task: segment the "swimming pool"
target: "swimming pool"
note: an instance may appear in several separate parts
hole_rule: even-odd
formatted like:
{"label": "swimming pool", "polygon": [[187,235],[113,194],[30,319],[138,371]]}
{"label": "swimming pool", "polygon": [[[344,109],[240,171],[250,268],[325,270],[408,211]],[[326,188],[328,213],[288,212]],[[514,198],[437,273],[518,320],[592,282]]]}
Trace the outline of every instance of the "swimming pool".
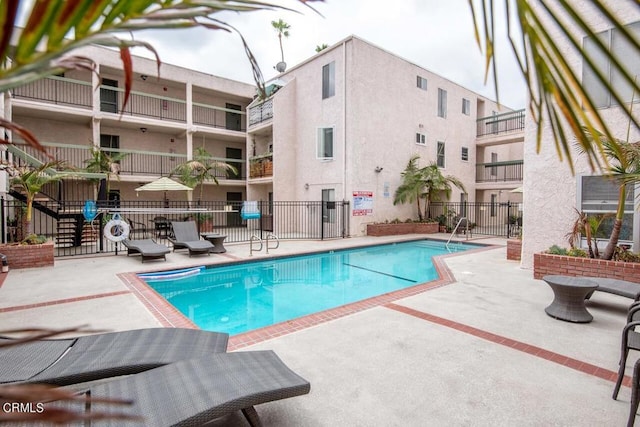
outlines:
{"label": "swimming pool", "polygon": [[446,248],[444,242],[421,240],[298,256],[287,257],[221,266],[201,267],[176,271],[169,273],[152,273],[138,275],[152,288],[201,329],[224,332],[234,335],[321,311],[434,280],[439,277],[432,261],[433,256],[466,250],[479,247],[475,245],[457,243]]}

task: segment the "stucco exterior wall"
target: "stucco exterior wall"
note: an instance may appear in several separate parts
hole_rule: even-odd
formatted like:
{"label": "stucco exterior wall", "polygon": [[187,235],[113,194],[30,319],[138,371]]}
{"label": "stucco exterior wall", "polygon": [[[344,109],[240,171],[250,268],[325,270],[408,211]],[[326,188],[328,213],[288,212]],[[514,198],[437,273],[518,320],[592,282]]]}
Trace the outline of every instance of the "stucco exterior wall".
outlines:
{"label": "stucco exterior wall", "polygon": [[[591,170],[583,156],[574,152],[574,161],[575,175],[572,174],[566,160],[560,163],[554,144],[547,119],[543,127],[540,153],[536,153],[536,137],[537,127],[530,115],[527,115],[524,150],[524,183],[523,252],[521,266],[525,268],[533,268],[533,254],[547,249],[554,244],[567,247],[565,235],[569,232],[576,217],[575,208],[579,207],[577,199],[577,178],[582,175],[601,174]],[[611,0],[607,2],[612,12],[621,17],[628,23],[638,21],[640,17],[640,9],[630,1]],[[624,140],[626,136],[628,121],[623,118],[618,108],[612,107],[601,111],[615,136]],[[590,1],[583,0],[574,1],[584,18],[593,23],[597,31],[603,31],[611,27],[593,7]],[[558,36],[553,38],[578,75],[582,74],[582,60],[562,37]],[[637,141],[640,135],[635,129],[631,136],[631,141]]]}

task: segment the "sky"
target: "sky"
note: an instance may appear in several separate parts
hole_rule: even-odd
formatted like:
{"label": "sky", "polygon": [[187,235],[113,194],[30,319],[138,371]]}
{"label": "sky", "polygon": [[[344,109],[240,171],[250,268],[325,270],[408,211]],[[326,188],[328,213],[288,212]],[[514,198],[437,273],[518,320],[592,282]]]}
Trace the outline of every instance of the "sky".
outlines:
{"label": "sky", "polygon": [[[497,99],[491,80],[485,85],[484,60],[474,36],[472,18],[467,0],[397,0],[393,2],[382,0],[327,0],[323,3],[316,2],[310,3],[318,13],[291,0],[280,0],[281,5],[294,6],[297,11],[263,11],[244,13],[221,13],[218,18],[234,26],[245,38],[262,71],[265,81],[278,76],[274,67],[280,60],[280,49],[276,32],[270,22],[281,19],[290,25],[289,37],[283,40],[284,58],[289,68],[315,55],[315,47],[323,44],[332,45],[351,35],[355,35],[400,57],[492,99]],[[150,42],[159,54],[161,61],[248,83],[253,83],[251,68],[238,34],[199,28],[183,30],[141,31],[134,38]],[[499,31],[497,50],[500,103],[517,110],[526,106],[526,87],[506,37],[505,15],[499,14],[496,21]],[[151,57],[149,52],[136,47],[133,54]]]}

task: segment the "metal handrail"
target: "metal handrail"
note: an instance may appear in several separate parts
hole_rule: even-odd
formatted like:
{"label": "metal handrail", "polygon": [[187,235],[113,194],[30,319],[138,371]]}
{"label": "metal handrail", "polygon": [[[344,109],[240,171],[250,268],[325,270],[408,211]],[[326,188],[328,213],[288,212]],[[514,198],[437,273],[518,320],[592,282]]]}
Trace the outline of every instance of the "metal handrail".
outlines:
{"label": "metal handrail", "polygon": [[260,244],[260,248],[255,251],[261,251],[263,248],[263,240],[258,236],[254,234],[254,235],[251,236],[250,241],[250,256],[252,256],[253,250],[254,252],[253,245],[254,240],[259,242]]}
{"label": "metal handrail", "polygon": [[451,241],[451,240],[456,233],[459,227],[463,220],[467,221],[465,225],[466,229],[466,235],[468,239],[469,223],[466,217],[461,217],[458,221],[445,245],[448,250],[448,245]]}
{"label": "metal handrail", "polygon": [[[269,253],[269,249],[275,249],[279,248],[279,246],[280,242],[278,237],[274,234],[273,233],[269,233],[266,237],[266,251],[267,255]],[[271,240],[275,240],[276,242],[276,246],[270,248],[269,245],[269,241]]]}

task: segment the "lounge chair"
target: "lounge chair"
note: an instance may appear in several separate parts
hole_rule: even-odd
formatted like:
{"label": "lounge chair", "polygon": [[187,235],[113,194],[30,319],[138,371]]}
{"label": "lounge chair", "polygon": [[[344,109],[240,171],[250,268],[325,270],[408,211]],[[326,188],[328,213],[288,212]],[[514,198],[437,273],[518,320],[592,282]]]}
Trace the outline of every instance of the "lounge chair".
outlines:
{"label": "lounge chair", "polygon": [[143,264],[146,260],[161,259],[166,260],[166,254],[171,252],[167,246],[156,243],[153,239],[148,239],[132,240],[126,239],[122,241],[127,250],[127,256],[140,254]]}
{"label": "lounge chair", "polygon": [[[66,385],[121,375],[137,373],[178,361],[227,351],[228,334],[176,328],[151,328],[138,330],[92,335],[69,339],[42,340],[0,348],[0,383],[43,383],[55,385]],[[0,337],[0,343],[9,343],[12,338]]]}
{"label": "lounge chair", "polygon": [[177,249],[189,249],[189,256],[196,254],[209,254],[214,249],[214,245],[210,242],[205,240],[201,240],[197,230],[196,223],[193,221],[173,221],[172,224],[174,238],[169,240],[173,243],[174,252]]}
{"label": "lounge chair", "polygon": [[[125,399],[133,402],[131,406],[112,405],[96,402],[90,403],[90,410],[103,413],[123,413],[144,418],[138,422],[122,420],[97,420],[90,425],[140,426],[145,425],[157,427],[166,426],[200,426],[209,421],[241,410],[251,426],[262,425],[254,406],[263,403],[306,394],[310,391],[310,384],[286,366],[273,351],[250,351],[242,352],[213,354],[206,357],[182,361],[127,377],[93,384],[79,390],[94,399]],[[85,405],[82,400],[71,403],[52,403],[53,406],[63,405],[68,408],[81,412],[85,410]]]}
{"label": "lounge chair", "polygon": [[635,332],[635,327],[640,325],[640,303],[637,302],[632,304],[629,308],[627,316],[627,323],[623,329],[621,344],[621,354],[619,362],[618,377],[614,388],[613,399],[616,399],[623,380],[626,366],[626,362],[629,350],[640,350],[640,332]]}
{"label": "lounge chair", "polygon": [[634,365],[631,388],[630,411],[627,424],[627,427],[633,427],[635,423],[635,420],[640,402],[640,359],[638,359]]}

